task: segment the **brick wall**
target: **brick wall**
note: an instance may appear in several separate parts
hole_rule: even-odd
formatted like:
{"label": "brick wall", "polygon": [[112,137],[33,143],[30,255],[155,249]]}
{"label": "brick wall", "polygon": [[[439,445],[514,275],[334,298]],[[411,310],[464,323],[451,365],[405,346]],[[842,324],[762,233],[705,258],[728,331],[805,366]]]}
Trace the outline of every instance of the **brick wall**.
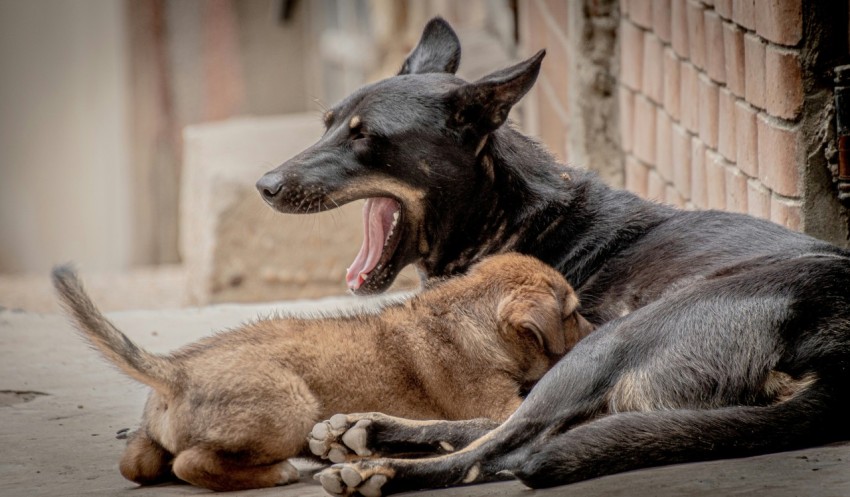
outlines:
{"label": "brick wall", "polygon": [[525,127],[530,133],[539,137],[555,155],[560,160],[567,161],[567,137],[570,132],[569,119],[569,97],[570,81],[568,76],[571,63],[569,56],[569,0],[526,0],[518,3],[518,12],[523,49],[529,55],[542,48],[547,48],[547,54],[535,87],[529,94],[525,103],[526,117]]}
{"label": "brick wall", "polygon": [[[613,21],[619,54],[612,55],[615,82],[611,90],[618,119],[612,120],[618,153],[614,160],[623,175],[625,187],[649,199],[691,209],[721,209],[752,214],[800,230],[806,229],[805,165],[813,146],[805,140],[804,112],[807,51],[812,43],[804,38],[804,0],[628,0],[614,1],[526,0],[519,2],[522,49],[529,54],[544,46],[549,50],[537,88],[530,97],[527,129],[541,138],[559,158],[579,166],[586,155],[575,153],[575,141],[570,139],[586,117],[576,115],[576,81],[578,57],[593,60],[579,44],[586,33],[576,33],[578,25]],[[586,19],[599,4],[614,3],[614,13],[603,21]],[[617,186],[617,175],[602,174],[603,178]]]}
{"label": "brick wall", "polygon": [[618,97],[621,114],[620,129],[625,160],[626,187],[650,199],[690,208],[724,209],[766,218],[794,229],[802,229],[800,160],[803,93],[801,55],[802,17],[801,0],[732,1],[662,0],[623,0],[620,4],[620,83]]}

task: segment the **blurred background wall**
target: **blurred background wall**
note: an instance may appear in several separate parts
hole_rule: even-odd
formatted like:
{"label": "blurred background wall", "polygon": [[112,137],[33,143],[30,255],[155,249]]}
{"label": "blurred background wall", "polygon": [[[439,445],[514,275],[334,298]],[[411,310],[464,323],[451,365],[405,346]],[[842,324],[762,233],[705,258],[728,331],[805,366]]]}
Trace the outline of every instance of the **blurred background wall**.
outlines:
{"label": "blurred background wall", "polygon": [[472,25],[502,33],[508,44],[514,41],[512,9],[507,1],[303,0],[0,0],[0,273],[44,272],[57,262],[74,260],[93,270],[116,270],[132,266],[178,262],[178,215],[183,127],[197,123],[221,120],[237,115],[275,115],[303,111],[320,111],[370,79],[393,73],[416,41],[422,25],[432,14],[441,13],[462,28]]}
{"label": "blurred background wall", "polygon": [[131,260],[131,217],[130,181],[131,166],[129,120],[131,90],[126,69],[128,45],[124,3],[105,0],[89,0],[66,2],[1,0],[0,5],[0,273],[45,270],[53,262],[72,258],[106,269],[124,268]]}
{"label": "blurred background wall", "polygon": [[[850,62],[847,1],[783,0],[234,0],[0,0],[0,305],[42,309],[55,307],[46,276],[51,265],[73,259],[89,277],[96,297],[109,309],[312,297],[344,293],[343,273],[361,241],[359,203],[316,216],[278,216],[264,205],[252,186],[258,177],[318,139],[321,112],[364,83],[395,74],[431,16],[442,15],[456,28],[463,47],[459,76],[472,80],[546,47],[548,53],[536,85],[510,116],[523,130],[543,142],[559,160],[595,171],[612,186],[623,186],[648,199],[690,209],[715,208],[749,213],[845,246],[850,235],[850,194],[850,157],[840,166],[835,125],[835,67]],[[418,279],[412,272],[398,279],[401,288],[414,287]]]}

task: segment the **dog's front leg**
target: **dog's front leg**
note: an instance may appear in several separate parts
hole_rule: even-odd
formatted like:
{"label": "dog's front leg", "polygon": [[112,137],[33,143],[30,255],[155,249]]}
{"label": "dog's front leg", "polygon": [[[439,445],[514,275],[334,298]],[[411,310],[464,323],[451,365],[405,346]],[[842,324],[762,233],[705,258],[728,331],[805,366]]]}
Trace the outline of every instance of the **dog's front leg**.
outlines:
{"label": "dog's front leg", "polygon": [[466,448],[451,454],[421,459],[408,459],[386,458],[361,460],[332,466],[314,475],[331,495],[349,496],[359,495],[371,497],[427,488],[437,488],[508,479],[512,477],[510,470],[520,466],[522,460],[527,459],[528,440],[539,435],[540,425],[516,421],[507,425],[503,425],[471,443]]}
{"label": "dog's front leg", "polygon": [[463,448],[499,426],[498,422],[484,418],[458,421],[429,420],[425,421],[404,419],[379,413],[360,413],[356,414],[339,414],[326,421],[316,424],[308,439],[311,452],[318,457],[337,463],[368,457],[396,457],[410,455],[433,455],[451,453]]}

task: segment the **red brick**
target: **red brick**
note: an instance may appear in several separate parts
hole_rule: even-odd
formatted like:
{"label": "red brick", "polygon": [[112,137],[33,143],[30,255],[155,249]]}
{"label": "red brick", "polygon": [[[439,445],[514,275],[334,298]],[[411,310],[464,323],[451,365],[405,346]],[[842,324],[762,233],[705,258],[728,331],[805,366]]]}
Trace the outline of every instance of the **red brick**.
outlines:
{"label": "red brick", "polygon": [[753,108],[743,101],[736,101],[735,108],[736,148],[736,162],[738,167],[750,177],[758,177],[758,145],[757,122],[757,111]]}
{"label": "red brick", "polygon": [[568,68],[570,67],[567,48],[562,42],[562,37],[556,35],[545,26],[540,28],[548,31],[547,35],[549,42],[546,55],[547,63],[542,65],[542,73],[550,83],[552,90],[561,106],[564,110],[568,110],[569,94],[569,73]]}
{"label": "red brick", "polygon": [[656,109],[656,140],[655,153],[656,157],[655,164],[659,174],[668,182],[672,182],[674,178],[673,172],[672,153],[672,139],[671,120],[661,107]]}
{"label": "red brick", "polygon": [[687,59],[689,56],[689,34],[687,20],[687,0],[672,0],[671,5],[671,25],[672,29],[671,36],[671,44],[674,51],[679,57]]}
{"label": "red brick", "polygon": [[719,90],[718,86],[714,83],[704,74],[700,74],[698,78],[699,82],[699,135],[702,141],[708,146],[716,149],[718,140],[718,108]]}
{"label": "red brick", "polygon": [[643,51],[644,61],[642,87],[643,91],[651,100],[659,105],[663,103],[663,45],[660,39],[649,31],[644,33],[644,46]]}
{"label": "red brick", "polygon": [[719,92],[718,115],[718,143],[717,147],[718,151],[727,160],[733,162],[737,160],[736,156],[737,152],[736,145],[736,111],[735,106],[736,98],[728,88],[721,88]]}
{"label": "red brick", "polygon": [[646,197],[648,186],[648,168],[633,156],[627,155],[625,161],[625,188],[643,197]]}
{"label": "red brick", "polygon": [[656,169],[650,169],[648,173],[647,199],[657,202],[664,202],[665,198],[667,184]]}
{"label": "red brick", "polygon": [[555,21],[557,25],[561,28],[564,34],[566,34],[569,19],[568,10],[568,6],[569,0],[546,0],[546,5],[549,13]]}
{"label": "red brick", "polygon": [[765,100],[764,96],[765,92],[765,58],[766,44],[758,37],[749,33],[744,36],[745,68],[745,92],[746,100],[753,105],[759,108],[764,108]]}
{"label": "red brick", "polygon": [[680,66],[681,81],[680,94],[680,112],[681,116],[680,121],[683,126],[693,133],[697,133],[699,129],[698,111],[699,103],[699,86],[697,72],[696,68],[689,63],[683,61]]}
{"label": "red brick", "polygon": [[631,23],[625,20],[620,23],[620,34],[622,38],[620,52],[620,65],[621,79],[622,83],[628,86],[633,90],[640,91],[643,77],[643,48],[644,44],[643,40],[644,32]]}
{"label": "red brick", "polygon": [[715,0],[715,11],[722,17],[727,20],[729,20],[732,18],[733,6],[733,0]]}
{"label": "red brick", "polygon": [[543,87],[539,85],[538,98],[538,109],[539,137],[555,155],[558,160],[562,161],[566,158],[564,152],[566,147],[565,132],[567,128],[567,124],[561,117],[563,111],[559,111],[558,104],[552,99],[547,91],[542,91]]}
{"label": "red brick", "polygon": [[715,209],[722,210],[726,209],[726,163],[720,155],[710,149],[706,149],[705,159],[706,179],[707,207],[710,209]]}
{"label": "red brick", "polygon": [[622,149],[626,152],[631,152],[633,149],[634,93],[623,85],[618,87],[618,96],[619,118],[621,145]]}
{"label": "red brick", "polygon": [[748,213],[753,216],[765,219],[770,219],[771,196],[769,190],[765,187],[756,179],[751,179],[747,181],[748,192],[747,203]]}
{"label": "red brick", "polygon": [[628,17],[636,24],[647,29],[652,29],[653,14],[652,9],[653,4],[652,0],[628,0]]}
{"label": "red brick", "polygon": [[726,210],[746,214],[748,211],[748,197],[747,176],[742,173],[738,168],[733,165],[727,165],[725,173],[726,199]]}
{"label": "red brick", "polygon": [[733,0],[732,17],[735,23],[749,30],[755,30],[756,4],[756,0]]}
{"label": "red brick", "polygon": [[802,38],[802,0],[760,0],[758,6],[758,13],[755,19],[755,30],[762,37],[775,43],[789,46],[797,44]]}
{"label": "red brick", "polygon": [[672,205],[679,208],[684,208],[686,203],[684,198],[673,185],[667,184],[665,192],[665,203]]}
{"label": "red brick", "polygon": [[[675,188],[681,192],[683,197],[691,199],[699,207],[706,207],[705,199],[701,202],[697,202],[702,193],[701,189],[705,187],[705,145],[696,137],[691,137],[691,169],[687,169],[682,167],[676,167],[673,173],[675,176],[673,184],[677,185]],[[699,173],[703,176],[695,179],[695,175]]]}
{"label": "red brick", "polygon": [[724,23],[724,56],[726,83],[729,89],[739,97],[745,98],[745,64],[744,35],[743,31],[734,24],[730,23]]}
{"label": "red brick", "polygon": [[712,80],[719,83],[724,83],[726,79],[725,72],[725,53],[723,33],[723,24],[720,17],[713,11],[705,10],[704,17],[707,73]]}
{"label": "red brick", "polygon": [[529,50],[535,51],[549,46],[547,23],[546,22],[545,15],[541,10],[542,4],[535,2],[527,2],[529,34],[528,38],[529,42]]}
{"label": "red brick", "polygon": [[798,51],[778,48],[774,46],[767,46],[765,56],[765,79],[771,83],[765,86],[765,109],[772,115],[786,119],[795,119],[802,109],[803,97],[802,69]]}
{"label": "red brick", "polygon": [[687,201],[691,199],[691,181],[692,176],[691,171],[691,135],[682,127],[674,123],[671,128],[671,151],[673,170],[673,182],[677,189]]}
{"label": "red brick", "polygon": [[633,125],[634,138],[633,145],[634,155],[639,159],[649,164],[655,164],[655,124],[656,120],[655,107],[651,102],[642,95],[635,94]]}
{"label": "red brick", "polygon": [[664,107],[666,111],[674,120],[679,121],[680,117],[680,63],[673,50],[669,47],[664,50],[664,62],[663,66],[664,82],[663,88],[664,102]]}
{"label": "red brick", "polygon": [[687,7],[687,25],[689,33],[689,57],[692,63],[698,68],[703,69],[706,67],[706,48],[705,37],[704,14],[705,7],[696,0],[688,0]]}
{"label": "red brick", "polygon": [[653,0],[652,12],[653,16],[653,29],[657,36],[666,43],[670,43],[672,30],[671,21],[671,0]]}
{"label": "red brick", "polygon": [[798,141],[800,132],[799,125],[790,126],[774,118],[760,113],[758,119],[758,149],[759,179],[768,187],[780,195],[791,197],[800,196],[800,175],[798,165]]}
{"label": "red brick", "polygon": [[794,230],[801,231],[803,227],[802,223],[801,208],[801,202],[797,200],[782,198],[776,195],[771,195],[770,219],[774,222],[782,225]]}
{"label": "red brick", "polygon": [[707,181],[706,166],[706,149],[704,144],[696,137],[691,137],[691,194],[690,199],[696,208],[704,209],[708,207]]}

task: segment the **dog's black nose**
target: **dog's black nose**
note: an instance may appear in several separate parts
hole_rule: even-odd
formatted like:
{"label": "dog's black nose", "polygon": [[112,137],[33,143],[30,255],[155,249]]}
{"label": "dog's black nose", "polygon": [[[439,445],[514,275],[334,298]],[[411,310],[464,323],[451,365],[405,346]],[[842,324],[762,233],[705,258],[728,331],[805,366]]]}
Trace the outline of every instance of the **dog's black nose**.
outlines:
{"label": "dog's black nose", "polygon": [[281,192],[283,184],[282,178],[277,175],[269,173],[261,177],[256,184],[256,186],[261,195],[267,200],[273,200]]}

